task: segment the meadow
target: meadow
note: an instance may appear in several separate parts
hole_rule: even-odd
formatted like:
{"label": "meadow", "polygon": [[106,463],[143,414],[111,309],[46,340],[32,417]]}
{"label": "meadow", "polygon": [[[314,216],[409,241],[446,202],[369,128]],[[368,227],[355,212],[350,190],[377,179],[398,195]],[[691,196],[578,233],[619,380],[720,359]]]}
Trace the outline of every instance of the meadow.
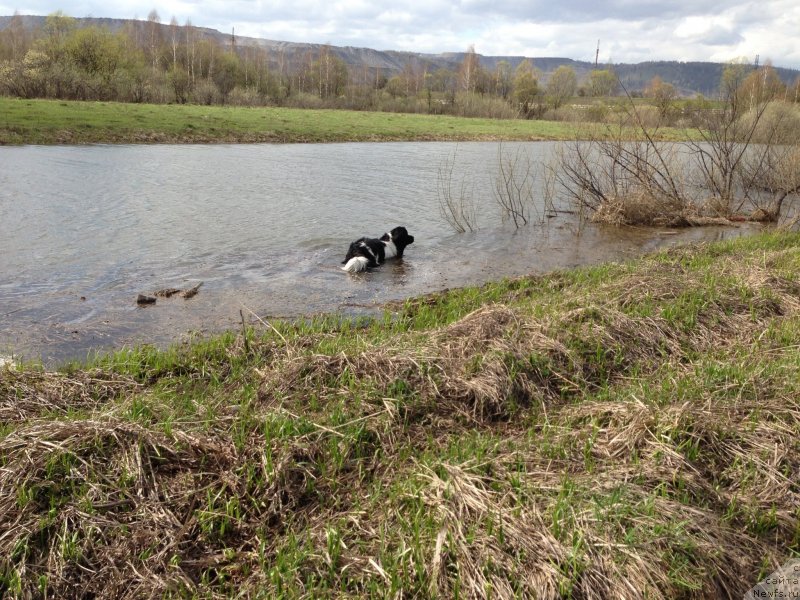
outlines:
{"label": "meadow", "polygon": [[[0,98],[0,144],[173,143],[334,142],[369,141],[522,141],[583,139],[597,135],[596,126],[549,121],[514,119],[497,119],[325,109],[311,109],[185,105],[173,104],[168,105]],[[663,129],[659,134],[665,139],[685,138],[688,133],[682,130]]]}

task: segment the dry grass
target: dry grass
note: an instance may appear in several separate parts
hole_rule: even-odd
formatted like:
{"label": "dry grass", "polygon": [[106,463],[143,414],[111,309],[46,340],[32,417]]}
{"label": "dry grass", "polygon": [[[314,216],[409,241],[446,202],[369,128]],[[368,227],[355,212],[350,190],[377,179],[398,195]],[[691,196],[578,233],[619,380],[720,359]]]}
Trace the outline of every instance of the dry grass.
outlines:
{"label": "dry grass", "polygon": [[141,386],[129,377],[102,371],[79,371],[71,374],[49,373],[34,370],[18,371],[10,368],[3,371],[3,375],[0,379],[0,422],[9,423],[23,422],[31,418],[45,415],[62,416],[72,412],[95,408],[113,399],[134,393]]}
{"label": "dry grass", "polygon": [[605,267],[489,286],[474,298],[469,291],[409,303],[396,318],[368,328],[279,326],[247,340],[230,337],[223,347],[192,351],[156,368],[145,358],[126,357],[127,366],[57,374],[6,369],[0,372],[3,435],[0,439],[0,589],[12,597],[251,597],[682,598],[738,597],[800,547],[800,239],[787,235],[705,249],[675,250],[630,266]]}

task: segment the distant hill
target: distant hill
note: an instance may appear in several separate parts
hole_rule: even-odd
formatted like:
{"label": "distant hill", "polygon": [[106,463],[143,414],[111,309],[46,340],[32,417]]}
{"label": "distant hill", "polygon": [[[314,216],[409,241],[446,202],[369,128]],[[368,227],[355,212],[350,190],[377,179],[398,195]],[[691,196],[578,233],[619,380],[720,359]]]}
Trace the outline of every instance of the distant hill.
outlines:
{"label": "distant hill", "polygon": [[[600,66],[612,68],[629,91],[642,90],[655,75],[672,84],[685,96],[700,94],[713,97],[717,92],[721,75],[725,65],[721,63],[707,62],[649,61],[635,64],[620,63]],[[380,68],[388,78],[398,73],[408,64],[433,70],[440,68],[457,69],[465,56],[465,52],[452,52],[433,54],[352,47],[328,46],[333,53],[339,57],[352,69],[365,68]],[[233,37],[237,46],[257,46],[283,55],[287,61],[299,60],[305,54],[318,51],[323,45],[236,36],[209,28],[195,27],[197,35],[211,39],[224,46],[230,45]],[[488,56],[478,55],[482,66],[492,71],[500,61],[505,60],[514,68],[527,57],[542,74],[543,83],[558,66],[566,65],[574,68],[580,83],[595,67],[593,63],[558,57]],[[100,26],[115,32],[128,27],[140,26],[145,22],[128,19],[89,18],[77,18],[78,26]],[[44,24],[46,16],[22,16],[23,26],[30,30],[40,29]],[[800,75],[799,70],[776,67],[777,74],[787,84],[793,83]],[[13,17],[0,15],[0,31],[6,28]],[[169,31],[169,25],[161,24],[165,37]]]}

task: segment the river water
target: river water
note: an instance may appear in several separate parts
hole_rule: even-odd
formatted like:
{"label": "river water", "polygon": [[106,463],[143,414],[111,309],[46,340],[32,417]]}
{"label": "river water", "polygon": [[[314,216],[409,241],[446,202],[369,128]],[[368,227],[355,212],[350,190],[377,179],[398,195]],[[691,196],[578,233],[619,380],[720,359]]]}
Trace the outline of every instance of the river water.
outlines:
{"label": "river water", "polygon": [[[350,143],[315,145],[278,145],[14,147],[0,148],[0,353],[53,364],[128,345],[151,343],[163,346],[197,332],[203,334],[238,326],[240,309],[250,318],[293,317],[331,311],[350,315],[376,311],[382,303],[438,290],[518,275],[630,257],[668,245],[740,235],[747,229],[703,228],[677,232],[591,226],[579,227],[574,217],[562,212],[545,219],[547,225],[515,228],[502,222],[492,196],[493,178],[497,172],[497,143]],[[366,274],[348,275],[338,268],[351,240],[364,235],[377,236],[400,224],[417,238],[403,259]],[[474,233],[455,234],[439,213],[437,175],[445,160],[454,161],[453,187],[475,198],[480,229]],[[137,306],[136,297],[166,288],[188,288],[204,282],[195,298],[159,299],[155,305]],[[503,144],[504,153],[525,152],[533,162],[545,160],[552,147],[550,143]]]}

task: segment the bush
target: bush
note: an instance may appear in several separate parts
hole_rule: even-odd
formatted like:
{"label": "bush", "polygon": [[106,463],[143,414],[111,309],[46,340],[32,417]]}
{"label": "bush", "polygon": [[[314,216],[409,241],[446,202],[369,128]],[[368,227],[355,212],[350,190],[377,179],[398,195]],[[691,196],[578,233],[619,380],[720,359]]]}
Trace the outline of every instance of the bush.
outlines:
{"label": "bush", "polygon": [[284,106],[295,108],[316,109],[327,108],[326,101],[321,98],[317,95],[304,92],[300,92],[286,99]]}
{"label": "bush", "polygon": [[[800,107],[792,104],[781,102],[772,102],[767,107],[757,124],[754,132],[753,141],[759,143],[794,144],[800,137]],[[756,117],[755,110],[750,110],[742,117],[745,123],[750,124]]]}
{"label": "bush", "polygon": [[688,217],[697,211],[694,207],[676,198],[654,195],[644,188],[635,188],[622,195],[614,197],[601,204],[592,216],[593,221],[616,225],[667,226],[673,226],[688,223]]}
{"label": "bush", "polygon": [[588,122],[592,120],[589,112],[588,107],[578,106],[562,106],[557,109],[549,109],[543,114],[542,119],[550,121],[574,123]]}
{"label": "bush", "polygon": [[199,82],[195,87],[191,95],[195,103],[205,105],[210,105],[218,103],[221,101],[221,95],[216,85],[213,81],[205,79]]}
{"label": "bush", "polygon": [[257,91],[252,88],[247,88],[235,87],[229,94],[227,100],[227,104],[234,106],[245,106],[249,107],[262,106],[265,104],[264,99],[259,95]]}
{"label": "bush", "polygon": [[[794,211],[800,197],[800,154],[796,141],[800,135],[800,111],[786,103],[756,104],[747,111],[735,95],[719,107],[695,112],[698,138],[679,143],[658,141],[652,133],[668,119],[657,107],[637,104],[631,99],[627,112],[612,115],[618,122],[617,128],[586,142],[572,144],[559,150],[554,169],[555,180],[579,209],[591,212],[596,221],[642,225],[700,225],[744,218],[775,222],[785,220],[785,210]],[[630,141],[632,130],[638,133],[639,141]]]}
{"label": "bush", "polygon": [[586,109],[586,121],[596,123],[605,123],[610,112],[610,108],[604,103],[593,103]]}
{"label": "bush", "polygon": [[428,112],[427,102],[415,97],[393,97],[389,94],[382,91],[377,97],[375,110],[386,112],[409,113],[421,113],[423,114]]}
{"label": "bush", "polygon": [[635,107],[636,115],[629,115],[635,121],[638,126],[648,128],[656,128],[667,124],[661,114],[657,107],[648,105],[638,105]]}
{"label": "bush", "polygon": [[505,100],[496,97],[465,93],[456,95],[456,105],[455,112],[458,116],[503,119],[513,119],[519,116],[518,111],[514,108]]}

